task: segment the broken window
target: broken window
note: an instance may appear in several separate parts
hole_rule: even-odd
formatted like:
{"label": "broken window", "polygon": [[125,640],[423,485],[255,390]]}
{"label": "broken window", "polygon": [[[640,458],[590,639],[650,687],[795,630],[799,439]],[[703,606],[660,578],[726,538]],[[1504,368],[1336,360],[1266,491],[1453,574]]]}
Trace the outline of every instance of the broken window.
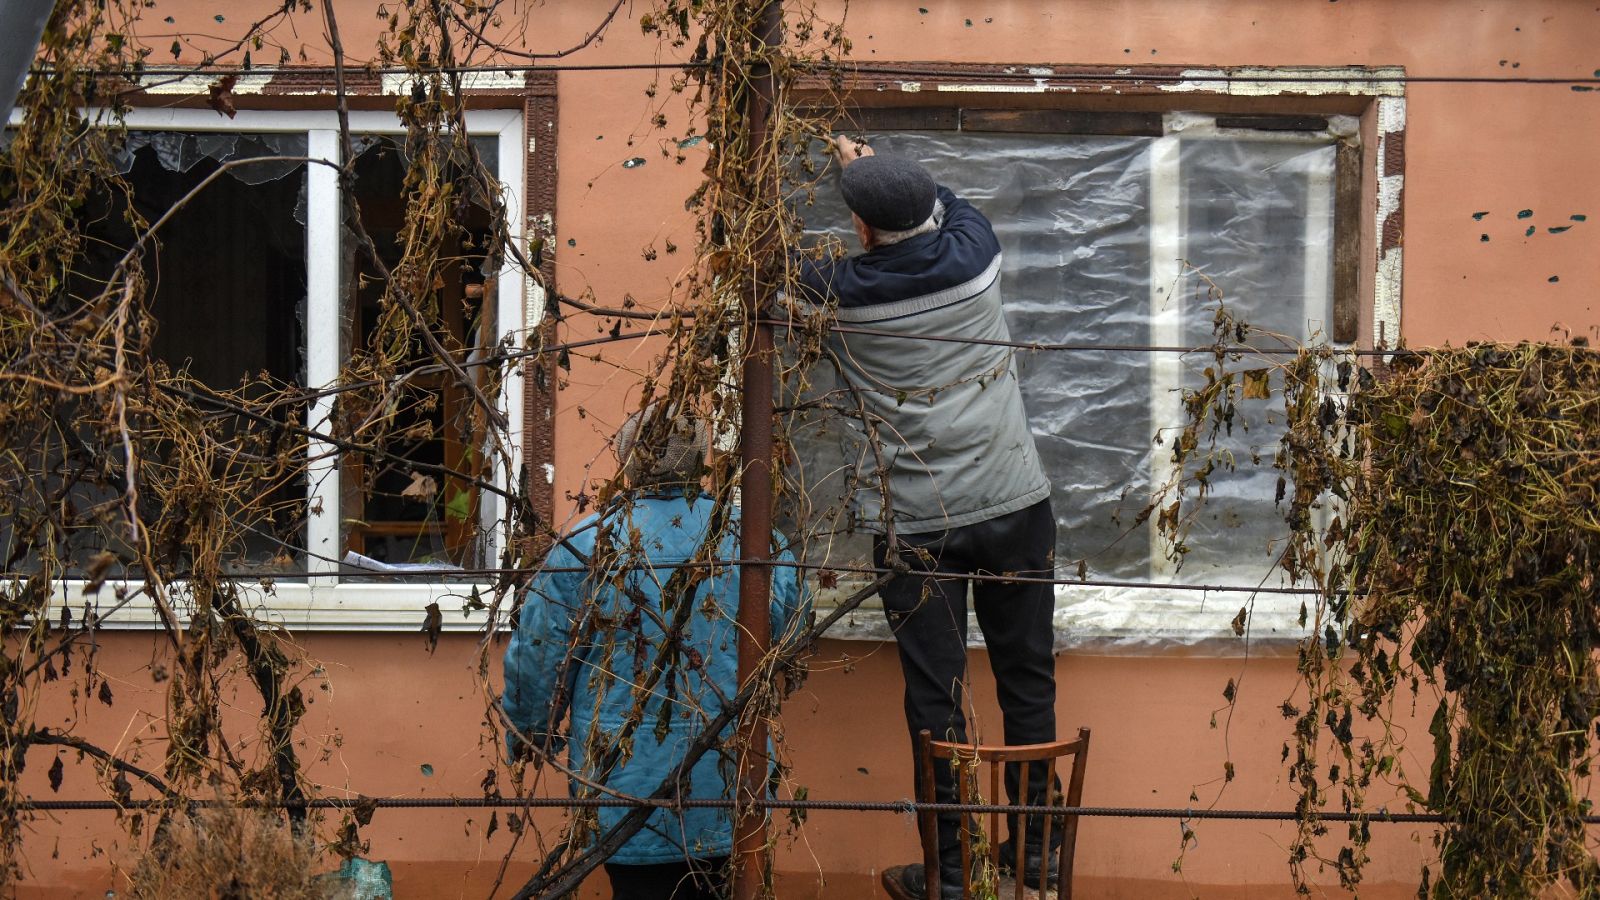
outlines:
{"label": "broken window", "polygon": [[[467,567],[489,562],[481,542],[479,491],[472,481],[492,476],[485,462],[485,422],[481,410],[474,407],[470,389],[448,372],[431,371],[406,378],[395,394],[397,438],[389,442],[390,459],[369,459],[361,454],[348,454],[341,464],[344,549],[383,563],[446,563]],[[433,337],[459,361],[466,362],[493,351],[498,339],[487,264],[491,222],[487,197],[458,208],[458,232],[441,248],[446,264],[425,303],[424,313],[438,318]],[[401,233],[405,225],[405,179],[408,163],[402,139],[363,135],[358,143],[354,199],[384,267],[400,264]],[[341,248],[346,276],[344,297],[352,339],[361,347],[373,347],[384,289],[378,270],[357,246],[354,231],[346,227]],[[435,358],[419,338],[407,346],[405,368],[428,366]],[[496,157],[495,138],[475,138],[477,155],[492,164]],[[489,369],[477,365],[464,370],[478,390],[489,387]],[[442,474],[430,467],[441,467],[459,475]]]}
{"label": "broken window", "polygon": [[[1036,445],[1055,488],[1058,577],[1071,578],[1080,558],[1092,580],[1256,586],[1269,574],[1286,532],[1274,503],[1276,476],[1270,465],[1282,423],[1272,400],[1244,400],[1222,445],[1239,461],[1236,471],[1217,471],[1180,571],[1166,562],[1152,521],[1136,522],[1152,491],[1170,475],[1171,446],[1184,422],[1182,390],[1202,384],[1210,353],[1153,352],[1142,348],[1210,345],[1219,302],[1253,328],[1252,345],[1276,349],[1328,335],[1332,315],[1335,165],[1338,144],[1354,140],[1355,120],[1336,116],[1290,131],[1222,127],[1209,115],[1151,115],[1155,128],[1137,136],[959,131],[871,133],[874,148],[918,158],[939,182],[976,205],[994,224],[1004,255],[1000,287],[1013,339],[1072,348],[1018,351],[1017,363]],[[869,563],[868,540],[852,534],[845,497],[864,448],[855,429],[839,414],[805,414],[794,421],[814,531],[803,536],[811,558],[842,566]],[[1226,627],[1228,615],[1201,624],[1206,594],[1183,591],[1062,585],[1058,589],[1058,623],[1066,629],[1137,641]],[[860,252],[833,174],[820,181],[814,205],[803,211],[809,226]],[[860,631],[881,634],[881,615],[865,612],[852,618]],[[826,366],[818,366],[814,392],[835,387]],[[1246,594],[1211,600],[1211,617]],[[1261,356],[1262,367],[1283,357]]]}
{"label": "broken window", "polygon": [[[145,333],[153,358],[180,379],[190,379],[211,394],[257,404],[286,424],[298,417],[300,405],[262,403],[304,385],[302,332],[306,298],[306,233],[295,215],[305,189],[306,136],[301,134],[132,131],[116,159],[129,189],[93,191],[80,211],[83,250],[73,262],[65,293],[68,302],[89,303],[104,290],[116,267],[148,226],[172,212],[140,257],[147,282]],[[243,440],[236,453],[219,453],[214,464],[239,479],[258,471],[258,481],[243,488],[262,515],[237,521],[244,533],[240,552],[226,563],[242,573],[291,574],[304,571],[305,487],[303,479],[284,482],[272,467],[251,467],[248,457],[271,454],[281,432],[262,440],[242,439],[243,423],[217,407],[201,425],[223,442]],[[79,564],[104,549],[126,559],[125,547],[101,545],[109,535],[114,541],[122,529],[86,527],[69,537],[69,555]],[[114,496],[101,496],[79,483],[70,496],[77,508],[105,521],[118,521],[122,511]],[[47,462],[40,472],[55,471]],[[220,514],[238,516],[237,508]]]}
{"label": "broken window", "polygon": [[[243,110],[227,121],[208,109],[134,109],[125,114],[129,133],[119,162],[131,186],[130,201],[107,192],[83,210],[89,242],[71,291],[92,297],[137,236],[123,215],[129,201],[151,222],[223,165],[228,167],[168,219],[146,257],[154,356],[176,373],[185,373],[208,392],[239,392],[253,400],[277,390],[312,390],[312,400],[271,407],[288,424],[326,431],[342,367],[372,334],[381,292],[376,270],[348,238],[349,199],[355,201],[386,265],[393,266],[404,218],[404,124],[390,112],[352,111],[356,158],[354,195],[346,198],[335,168],[343,156],[339,117],[333,110]],[[520,335],[526,282],[520,269],[489,251],[492,198],[467,190],[452,215],[462,233],[449,247],[430,302],[439,313],[433,335],[470,374],[494,415],[450,378],[422,373],[410,376],[396,397],[401,433],[381,460],[367,459],[315,438],[295,437],[308,464],[294,483],[262,484],[274,515],[244,541],[243,553],[230,560],[246,603],[267,605],[299,628],[413,624],[422,607],[472,590],[441,569],[492,564],[505,544],[508,511],[499,494],[479,489],[484,483],[504,487],[520,464],[520,379],[498,379],[492,359]],[[525,136],[520,109],[485,109],[466,113],[469,141],[511,211],[522,209]],[[388,563],[432,563],[425,571],[397,572],[341,564],[351,549]],[[85,530],[76,558],[93,556],[113,529]],[[397,365],[404,372],[433,359],[419,340]],[[20,543],[0,521],[0,549],[9,554]],[[114,515],[119,497],[83,497],[82,504],[105,503]],[[421,471],[412,466],[444,466],[463,478]],[[120,615],[138,617],[146,606],[139,600]],[[432,490],[407,490],[424,473]],[[509,223],[514,241],[522,233],[520,214]],[[270,590],[253,576],[270,576]]]}

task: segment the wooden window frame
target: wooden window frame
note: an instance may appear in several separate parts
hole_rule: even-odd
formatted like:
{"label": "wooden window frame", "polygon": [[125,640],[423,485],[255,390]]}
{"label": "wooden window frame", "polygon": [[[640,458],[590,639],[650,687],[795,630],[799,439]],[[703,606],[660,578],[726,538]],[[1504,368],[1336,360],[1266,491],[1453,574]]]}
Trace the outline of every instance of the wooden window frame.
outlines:
{"label": "wooden window frame", "polygon": [[[1405,113],[1404,70],[1398,67],[1119,67],[1066,65],[907,62],[872,64],[842,88],[816,75],[800,80],[789,102],[819,112],[841,95],[846,108],[842,128],[867,132],[911,130],[1162,136],[1166,114],[1190,112],[1215,116],[1217,127],[1265,131],[1321,129],[1332,114],[1358,117],[1358,135],[1338,142],[1334,165],[1333,297],[1329,336],[1336,344],[1364,348],[1394,346],[1399,337],[1403,235]],[[1234,653],[1239,645],[1220,609],[1241,594],[1221,594],[1221,600],[1199,592],[1183,592],[1181,600],[1198,600],[1203,611],[1181,615],[1149,632],[1096,622],[1075,622],[1067,609],[1057,607],[1057,648],[1114,646],[1118,652],[1194,651],[1197,647]],[[1257,652],[1289,652],[1303,634],[1288,603],[1282,610],[1257,610],[1252,633]],[[871,612],[849,618],[829,636],[878,640],[888,637],[879,615]],[[1138,589],[1141,597],[1160,593],[1159,589]],[[824,603],[831,591],[818,589]],[[1130,595],[1129,603],[1148,603]]]}

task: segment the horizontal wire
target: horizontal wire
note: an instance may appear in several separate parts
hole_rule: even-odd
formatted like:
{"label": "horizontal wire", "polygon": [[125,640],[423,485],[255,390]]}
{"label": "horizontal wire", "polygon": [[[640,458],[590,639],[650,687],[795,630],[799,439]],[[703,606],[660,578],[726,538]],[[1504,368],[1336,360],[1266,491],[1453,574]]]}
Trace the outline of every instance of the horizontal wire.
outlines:
{"label": "horizontal wire", "polygon": [[[546,797],[512,798],[455,797],[411,798],[400,797],[358,798],[318,798],[297,804],[278,801],[70,800],[25,800],[18,804],[20,808],[41,811],[116,811],[132,809],[173,808],[177,806],[350,810],[369,806],[385,809],[533,809],[652,808],[672,811],[695,809],[738,809],[732,798],[695,798],[653,800],[619,797]],[[1112,806],[1062,806],[924,802],[907,799],[890,801],[807,800],[758,800],[748,805],[757,809],[918,813],[1014,814],[1026,816],[1128,818],[1143,819],[1297,821],[1301,815],[1293,810],[1120,807]],[[1319,821],[1346,822],[1445,824],[1453,820],[1433,813],[1396,813],[1380,810],[1371,812],[1319,812],[1313,817]],[[1600,824],[1600,814],[1582,816],[1584,824]]]}
{"label": "horizontal wire", "polygon": [[[367,66],[351,63],[342,70],[351,78],[366,74],[415,74],[419,75],[452,74],[540,72],[594,72],[705,69],[714,65],[709,61],[697,62],[682,62],[581,64],[577,63],[520,65],[512,64],[493,64],[434,67],[421,70],[398,66]],[[191,66],[161,67],[77,69],[73,73],[103,76],[123,76],[134,75],[151,78],[234,74],[269,75],[337,75],[339,68],[330,65],[285,66],[281,67],[255,66],[247,69],[237,66],[212,64]],[[53,68],[36,66],[29,69],[31,75],[56,75],[59,71]]]}
{"label": "horizontal wire", "polygon": [[[1206,82],[1241,83],[1420,84],[1600,85],[1600,76],[1529,76],[1419,75],[1370,72],[1345,75],[1298,75],[1288,68],[1279,73],[1233,73],[1193,67],[1171,72],[1055,72],[1037,75],[1038,65],[1020,65],[1012,71],[879,63],[862,65],[844,61],[796,61],[796,68],[809,71],[872,75],[1002,81],[1094,83],[1113,82],[1140,83],[1183,83]],[[431,68],[420,70],[399,66],[364,66],[353,63],[345,68],[347,74],[447,74],[545,72],[686,71],[709,69],[718,65],[714,59],[701,61],[618,63],[481,64]],[[336,75],[336,66],[322,65],[244,68],[213,63],[186,67],[77,69],[77,73],[97,75],[134,75],[159,78],[192,75],[257,74]],[[49,67],[32,67],[29,74],[52,76],[58,71]]]}
{"label": "horizontal wire", "polygon": [[[915,569],[902,573],[902,577],[927,577],[1007,583],[1028,583],[1087,587],[1166,589],[1195,592],[1306,595],[1346,595],[1346,591],[1325,592],[1319,588],[1147,582],[1135,580],[1089,579]],[[898,570],[887,567],[830,565],[822,563],[769,559],[734,559],[631,563],[607,569],[617,571],[749,567],[783,568],[834,573],[878,576]],[[382,579],[386,578],[435,579],[530,574],[572,574],[593,572],[589,566],[465,568],[433,571],[393,572],[359,569],[336,573],[339,578]],[[276,582],[286,582],[287,578],[326,577],[335,573],[312,576],[304,573],[228,572],[223,575],[230,578],[271,578]]]}
{"label": "horizontal wire", "polygon": [[[1259,348],[1246,345],[1200,345],[1194,346],[1123,343],[1069,342],[1042,342],[994,339],[952,334],[911,334],[867,327],[829,323],[826,330],[843,334],[855,334],[896,339],[995,346],[1038,351],[1077,352],[1175,353],[1180,354],[1213,353],[1251,355],[1297,355],[1310,347]],[[1331,347],[1334,354],[1369,357],[1389,356],[1413,351],[1389,349],[1366,349]],[[785,319],[760,319],[757,324],[794,329],[801,327]]]}
{"label": "horizontal wire", "polygon": [[865,65],[851,65],[846,63],[832,67],[858,74],[884,75],[1036,82],[1041,81],[1163,83],[1224,82],[1241,83],[1470,84],[1586,85],[1600,83],[1600,76],[1448,76],[1393,74],[1370,72],[1345,75],[1300,75],[1287,66],[1278,73],[1231,73],[1223,69],[1208,71],[1202,66],[1186,67],[1181,71],[1165,72],[1052,72],[1046,75],[1028,71],[1050,66],[1019,65],[1016,71],[993,71],[884,63]]}
{"label": "horizontal wire", "polygon": [[[864,327],[832,323],[825,327],[835,333],[865,335],[893,339],[1008,347],[1023,350],[1049,352],[1170,353],[1184,355],[1198,354],[1253,355],[1296,355],[1308,347],[1259,348],[1243,345],[1201,345],[1193,346],[1080,342],[1057,343],[991,339],[952,334],[908,334]],[[671,329],[646,329],[496,353],[458,362],[456,366],[466,369],[511,362],[584,348],[646,338],[672,336]],[[310,401],[366,388],[386,385],[407,377],[449,372],[451,368],[441,363],[429,363],[387,379],[365,379],[295,393],[292,400],[296,402]],[[1379,357],[1410,354],[1425,355],[1430,350],[1330,348],[1336,356]],[[802,326],[783,319],[759,319],[758,324],[794,330]],[[1572,346],[1573,350],[1593,351],[1599,348]],[[227,402],[226,396],[217,395],[216,402]],[[472,347],[459,352],[472,353]]]}

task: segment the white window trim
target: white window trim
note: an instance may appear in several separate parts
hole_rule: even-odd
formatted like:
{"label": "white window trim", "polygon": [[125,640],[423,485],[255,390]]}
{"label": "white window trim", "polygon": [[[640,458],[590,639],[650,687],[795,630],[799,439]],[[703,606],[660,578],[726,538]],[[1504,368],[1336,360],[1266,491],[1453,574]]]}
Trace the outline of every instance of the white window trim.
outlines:
{"label": "white window trim", "polygon": [[[394,583],[377,578],[340,579],[335,559],[341,555],[338,456],[316,459],[330,447],[314,441],[308,449],[308,503],[321,514],[307,516],[308,574],[274,582],[269,590],[258,580],[238,580],[245,606],[286,627],[301,630],[416,630],[429,603],[441,604],[445,630],[472,630],[483,626],[485,613],[461,609],[475,588],[487,598],[488,582]],[[307,181],[306,264],[307,292],[305,345],[308,386],[330,387],[340,372],[339,331],[342,275],[338,250],[341,209],[336,172],[328,166],[310,162]],[[199,132],[253,132],[306,133],[309,157],[337,163],[341,155],[338,114],[330,110],[241,110],[231,120],[211,110],[134,108],[122,120],[129,130]],[[521,110],[471,110],[466,113],[468,134],[497,137],[497,169],[508,214],[509,239],[519,247],[525,237],[525,124]],[[116,604],[115,589],[138,595],[99,627],[145,629],[161,622],[139,582],[108,582],[93,599],[85,595],[83,580],[60,581],[52,605],[52,616],[64,605],[80,611],[85,603],[103,612]],[[527,345],[528,326],[524,321],[525,274],[509,258],[498,275],[496,302],[498,338],[519,348]],[[502,436],[510,465],[496,468],[493,482],[504,491],[523,463],[523,385],[520,366],[509,370],[499,400],[510,425]],[[404,126],[393,112],[359,110],[348,113],[352,134],[405,134]],[[506,543],[504,498],[496,494],[483,499],[484,518],[499,524],[489,530],[487,559],[499,560]],[[308,411],[308,427],[323,431],[333,407],[331,398],[322,398]],[[182,595],[183,584],[168,585],[169,595]],[[9,121],[19,124],[22,111],[14,109]],[[92,113],[103,120],[109,112]]]}

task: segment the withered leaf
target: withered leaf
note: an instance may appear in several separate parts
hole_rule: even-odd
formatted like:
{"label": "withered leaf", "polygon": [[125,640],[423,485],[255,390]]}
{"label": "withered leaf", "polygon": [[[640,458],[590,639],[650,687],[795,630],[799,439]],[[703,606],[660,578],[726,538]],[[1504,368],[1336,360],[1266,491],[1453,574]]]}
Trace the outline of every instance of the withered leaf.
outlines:
{"label": "withered leaf", "polygon": [[400,493],[401,497],[413,499],[423,502],[428,502],[436,495],[438,487],[437,481],[430,476],[414,471],[411,475],[411,482]]}
{"label": "withered leaf", "polygon": [[103,550],[91,558],[86,570],[87,580],[83,590],[84,594],[88,596],[96,595],[105,582],[108,572],[117,559],[115,555],[108,551]]}
{"label": "withered leaf", "polygon": [[427,441],[434,438],[434,426],[432,421],[426,419],[415,423],[405,429],[398,434],[398,439],[409,441]]}
{"label": "withered leaf", "polygon": [[230,119],[235,117],[236,109],[233,90],[238,80],[235,74],[226,74],[208,86],[208,105],[220,114],[226,115]]}
{"label": "withered leaf", "polygon": [[437,645],[442,628],[442,614],[438,603],[429,603],[425,609],[425,620],[421,631],[427,635],[428,651],[431,656]]}
{"label": "withered leaf", "polygon": [[1236,636],[1243,636],[1247,619],[1247,607],[1241,607],[1231,623],[1232,630]]}
{"label": "withered leaf", "polygon": [[351,808],[351,812],[356,822],[361,826],[369,825],[376,809],[376,799],[361,794]]}
{"label": "withered leaf", "polygon": [[58,754],[55,758],[48,772],[49,785],[52,791],[58,793],[63,781],[64,771],[64,765],[61,756]]}
{"label": "withered leaf", "polygon": [[1245,399],[1266,399],[1270,397],[1270,370],[1265,368],[1244,371],[1242,375],[1243,395]]}

